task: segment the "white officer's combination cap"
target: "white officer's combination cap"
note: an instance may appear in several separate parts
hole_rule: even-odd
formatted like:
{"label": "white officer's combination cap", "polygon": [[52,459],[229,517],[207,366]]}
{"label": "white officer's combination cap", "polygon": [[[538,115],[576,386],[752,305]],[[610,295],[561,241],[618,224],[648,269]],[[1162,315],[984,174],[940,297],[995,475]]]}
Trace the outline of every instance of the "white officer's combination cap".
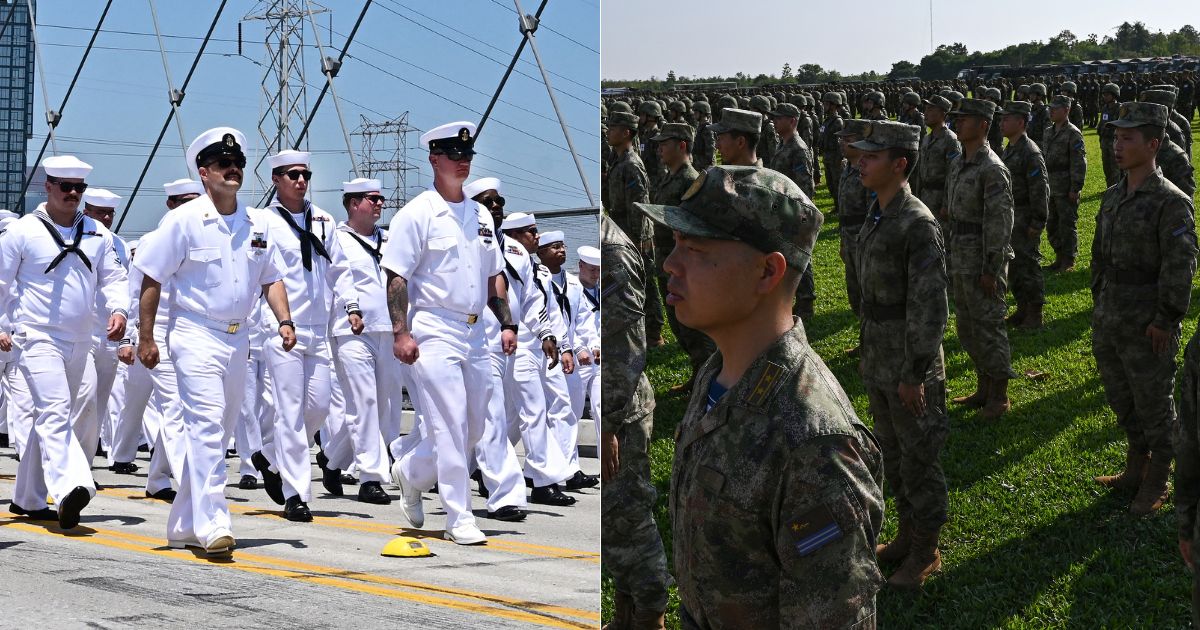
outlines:
{"label": "white officer's combination cap", "polygon": [[168,196],[177,196],[191,194],[195,194],[204,195],[205,191],[202,183],[186,178],[182,178],[169,183],[163,184],[163,188]]}
{"label": "white officer's combination cap", "polygon": [[71,155],[46,157],[41,165],[47,176],[68,179],[85,179],[92,170],[92,166]]}
{"label": "white officer's combination cap", "polygon": [[520,212],[510,214],[505,218],[500,227],[502,231],[522,228],[536,225],[536,219],[534,215]]}
{"label": "white officer's combination cap", "polygon": [[539,246],[544,246],[552,244],[556,242],[565,242],[565,237],[564,232],[559,230],[554,230],[552,231],[544,232],[539,235]]}
{"label": "white officer's combination cap", "polygon": [[598,248],[590,246],[582,246],[576,249],[579,260],[588,264],[595,266],[600,266],[601,262],[601,253]]}
{"label": "white officer's combination cap", "polygon": [[472,146],[477,128],[474,123],[467,121],[458,121],[439,126],[421,135],[420,142],[422,147],[431,150],[437,149],[452,150],[461,150],[473,153]]}
{"label": "white officer's combination cap", "polygon": [[198,162],[203,152],[206,160],[213,155],[244,155],[243,148],[246,144],[245,136],[239,131],[230,127],[217,127],[205,131],[192,141],[186,152],[187,165],[196,167],[201,166]]}
{"label": "white officer's combination cap", "polygon": [[382,188],[380,180],[367,178],[356,178],[350,181],[342,183],[343,193],[347,194],[356,193],[380,192]]}
{"label": "white officer's combination cap", "polygon": [[121,199],[121,197],[106,189],[100,188],[89,188],[81,195],[81,201],[89,205],[108,208],[115,208]]}
{"label": "white officer's combination cap", "polygon": [[463,185],[463,192],[467,198],[473,198],[482,193],[488,190],[495,190],[498,194],[502,194],[502,185],[499,179],[494,177],[484,177]]}
{"label": "white officer's combination cap", "polygon": [[287,149],[268,157],[267,161],[270,168],[274,169],[285,166],[298,165],[309,166],[310,163],[311,153]]}

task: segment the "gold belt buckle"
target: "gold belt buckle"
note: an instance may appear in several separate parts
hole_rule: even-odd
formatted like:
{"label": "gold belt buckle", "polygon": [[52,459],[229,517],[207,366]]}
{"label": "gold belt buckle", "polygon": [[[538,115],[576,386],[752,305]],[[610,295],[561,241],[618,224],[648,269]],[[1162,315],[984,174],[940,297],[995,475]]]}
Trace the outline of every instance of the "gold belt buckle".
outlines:
{"label": "gold belt buckle", "polygon": [[478,314],[468,314],[466,321],[469,325],[475,324],[478,320]]}
{"label": "gold belt buckle", "polygon": [[228,334],[232,334],[236,333],[239,329],[241,323],[235,322],[229,324],[226,331]]}

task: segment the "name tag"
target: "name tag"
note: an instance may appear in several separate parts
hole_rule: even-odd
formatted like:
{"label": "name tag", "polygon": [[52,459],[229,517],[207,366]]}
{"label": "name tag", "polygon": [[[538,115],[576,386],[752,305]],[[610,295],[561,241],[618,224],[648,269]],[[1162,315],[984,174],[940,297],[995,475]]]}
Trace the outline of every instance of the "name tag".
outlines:
{"label": "name tag", "polygon": [[261,232],[255,232],[251,241],[251,247],[257,249],[265,249],[267,245],[265,237],[265,233]]}

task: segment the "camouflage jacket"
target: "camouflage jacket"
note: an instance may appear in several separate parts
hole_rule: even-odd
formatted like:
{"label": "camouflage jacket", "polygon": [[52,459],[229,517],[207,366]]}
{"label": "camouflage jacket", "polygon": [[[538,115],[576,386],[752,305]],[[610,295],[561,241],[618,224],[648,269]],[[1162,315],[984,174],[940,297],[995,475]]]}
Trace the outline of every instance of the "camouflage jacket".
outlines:
{"label": "camouflage jacket", "polygon": [[686,162],[673,172],[668,172],[651,198],[651,203],[665,205],[678,205],[681,201],[681,197],[700,175],[690,162]]}
{"label": "camouflage jacket", "polygon": [[1188,391],[1194,386],[1189,381],[1189,375],[1200,371],[1200,328],[1190,338],[1184,353],[1184,365],[1182,383],[1183,391],[1179,417],[1179,433],[1175,445],[1176,468],[1175,473],[1174,496],[1179,539],[1193,541],[1193,559],[1197,556],[1196,540],[1200,540],[1200,533],[1197,529],[1197,507],[1200,502],[1200,427],[1198,421],[1200,415],[1195,395]]}
{"label": "camouflage jacket", "polygon": [[1091,287],[1094,303],[1092,322],[1094,330],[1121,330],[1141,335],[1151,322],[1161,329],[1178,333],[1189,306],[1191,283],[1196,269],[1197,239],[1194,226],[1192,201],[1156,170],[1132,193],[1127,194],[1125,177],[1103,193],[1092,246]]}
{"label": "camouflage jacket", "polygon": [[691,399],[677,433],[670,496],[675,568],[681,605],[702,628],[836,628],[851,627],[874,628],[875,594],[883,583],[874,552],[883,512],[881,452],[872,433],[858,420],[846,394],[807,341],[799,322],[758,357],[734,386],[707,412],[707,390],[721,369],[722,355],[714,354],[696,376]]}
{"label": "camouflage jacket", "polygon": [[905,187],[885,207],[880,209],[877,198],[871,202],[868,219],[858,236],[858,254],[855,258],[861,292],[862,317],[860,325],[860,339],[862,376],[865,383],[894,390],[899,383],[913,384],[945,381],[942,341],[948,317],[947,278],[944,247],[940,227],[928,208]]}
{"label": "camouflage jacket", "polygon": [[1042,140],[1038,145],[1045,159],[1052,194],[1063,195],[1072,192],[1079,193],[1083,188],[1086,172],[1086,153],[1084,141],[1080,130],[1068,122],[1060,128],[1052,124],[1045,129]]}
{"label": "camouflage jacket", "polygon": [[760,130],[759,139],[756,149],[756,154],[765,160],[769,160],[774,156],[780,145],[780,139],[769,117],[764,115]]}
{"label": "camouflage jacket", "polygon": [[692,161],[695,168],[701,170],[713,165],[716,153],[715,142],[715,135],[711,128],[711,123],[705,122],[699,124],[696,128],[694,140],[691,147]]}
{"label": "camouflage jacket", "polygon": [[1050,123],[1048,106],[1045,102],[1032,103],[1032,108],[1031,117],[1027,126],[1027,132],[1030,138],[1041,147],[1045,129]]}
{"label": "camouflage jacket", "polygon": [[818,129],[820,152],[823,159],[826,163],[840,161],[842,158],[840,147],[836,133],[842,130],[844,126],[842,119],[838,116],[834,115],[826,118]]}
{"label": "camouflage jacket", "polygon": [[1113,140],[1115,131],[1115,127],[1109,126],[1109,122],[1116,121],[1120,115],[1120,103],[1114,102],[1101,105],[1101,112],[1098,133],[1102,141],[1109,142]]}
{"label": "camouflage jacket", "polygon": [[1083,120],[1083,109],[1078,98],[1072,98],[1072,102],[1068,116],[1068,121],[1078,129],[1082,129],[1084,123]]}
{"label": "camouflage jacket", "polygon": [[927,132],[924,114],[919,108],[913,108],[906,112],[901,112],[898,116],[897,121],[907,124],[917,126],[920,130],[920,138],[923,139]]}
{"label": "camouflage jacket", "polygon": [[793,133],[790,137],[781,141],[779,147],[771,158],[768,167],[783,174],[789,178],[811,199],[815,196],[813,165],[813,155],[809,147],[800,137],[798,133]]}
{"label": "camouflage jacket", "polygon": [[997,110],[993,117],[991,125],[989,127],[988,138],[988,142],[994,152],[999,153],[1003,150],[1004,138],[1001,126],[1001,122],[1002,114]]}
{"label": "camouflage jacket", "polygon": [[810,149],[816,146],[813,137],[813,122],[807,112],[802,111],[797,121],[797,127],[796,132],[799,136]]}
{"label": "camouflage jacket", "polygon": [[661,164],[657,148],[659,143],[651,139],[661,130],[656,126],[639,131],[640,147],[640,154],[648,179],[649,190],[654,191],[665,174],[665,167]]}
{"label": "camouflage jacket", "polygon": [[848,163],[841,173],[841,179],[837,190],[839,229],[843,241],[853,243],[857,237],[867,216],[868,209],[875,197],[875,193],[862,185],[860,173],[856,166]]}
{"label": "camouflage jacket", "polygon": [[952,130],[943,126],[940,130],[928,133],[921,139],[918,161],[913,174],[912,189],[933,213],[938,214],[945,207],[945,198],[946,178],[949,171],[949,165],[961,155],[961,144]]}
{"label": "camouflage jacket", "polygon": [[641,243],[651,238],[653,232],[651,220],[635,208],[632,203],[649,203],[647,172],[640,158],[630,149],[624,153],[615,155],[615,162],[608,174],[608,199],[610,216],[629,237],[637,243]]}
{"label": "camouflage jacket", "polygon": [[1049,186],[1045,163],[1040,149],[1023,134],[1017,141],[1010,141],[1003,151],[1002,160],[1010,172],[1014,210],[1014,229],[1025,230],[1032,227],[1040,231],[1044,228],[1048,218]]}
{"label": "camouflage jacket", "polygon": [[653,390],[644,372],[646,364],[646,347],[644,322],[645,278],[640,251],[608,216],[601,217],[602,272],[601,281],[601,311],[602,315],[601,344],[604,350],[604,367],[601,371],[602,411],[601,426],[604,433],[615,433],[623,424],[640,420],[653,411],[655,403]]}
{"label": "camouflage jacket", "polygon": [[1168,180],[1186,194],[1189,198],[1193,198],[1196,191],[1193,166],[1188,159],[1182,148],[1168,138],[1164,138],[1156,157],[1156,161],[1164,176]]}
{"label": "camouflage jacket", "polygon": [[950,270],[953,275],[998,275],[1013,255],[1010,245],[1014,213],[1010,173],[985,141],[972,156],[962,155],[952,162],[947,177],[946,203],[951,224],[950,251]]}
{"label": "camouflage jacket", "polygon": [[1184,150],[1184,154],[1190,157],[1192,154],[1192,127],[1190,121],[1178,112],[1178,108],[1170,110],[1170,119],[1178,128],[1180,133],[1181,141],[1177,142]]}

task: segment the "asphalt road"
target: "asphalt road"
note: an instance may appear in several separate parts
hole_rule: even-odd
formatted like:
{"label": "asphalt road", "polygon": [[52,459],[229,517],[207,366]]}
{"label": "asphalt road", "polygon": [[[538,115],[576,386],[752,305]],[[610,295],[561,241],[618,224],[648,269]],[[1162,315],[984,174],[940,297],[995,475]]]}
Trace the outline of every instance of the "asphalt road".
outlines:
{"label": "asphalt road", "polygon": [[[133,475],[117,475],[102,467],[103,458],[96,458],[95,479],[105,487],[83,512],[80,526],[65,533],[55,523],[31,521],[8,513],[17,464],[11,448],[0,451],[0,628],[286,628],[570,628],[599,626],[600,591],[600,497],[598,488],[575,493],[577,505],[565,508],[530,505],[526,522],[508,523],[487,519],[483,499],[473,496],[478,523],[489,539],[485,546],[462,547],[443,540],[444,514],[436,494],[424,495],[425,529],[409,529],[399,508],[399,490],[385,483],[395,502],[385,507],[357,502],[355,486],[348,486],[345,498],[326,494],[314,465],[313,523],[289,523],[261,488],[250,492],[236,487],[237,458],[228,459],[230,474],[229,497],[237,546],[232,561],[209,560],[190,550],[170,550],[165,543],[167,504],[144,497],[146,453],[139,453],[141,470]],[[383,545],[399,534],[420,537],[435,555],[425,558],[390,558],[379,555]],[[598,460],[584,457],[580,462],[589,474],[598,474]]]}

